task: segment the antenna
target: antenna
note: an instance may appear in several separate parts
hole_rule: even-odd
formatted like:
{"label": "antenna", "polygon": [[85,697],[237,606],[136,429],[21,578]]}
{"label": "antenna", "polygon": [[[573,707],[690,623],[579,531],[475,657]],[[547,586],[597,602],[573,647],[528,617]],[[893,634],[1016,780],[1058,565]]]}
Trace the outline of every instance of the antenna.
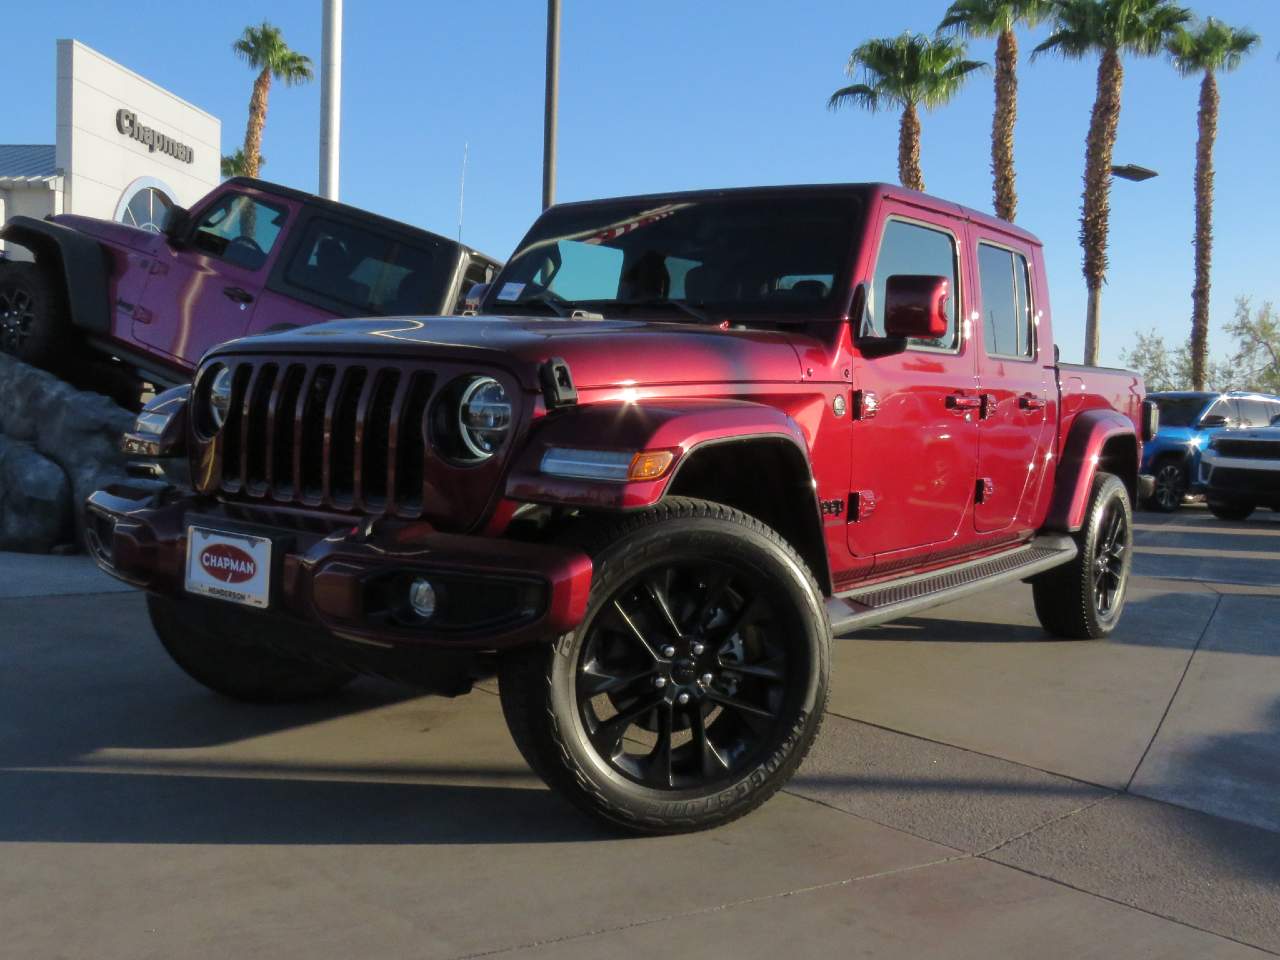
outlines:
{"label": "antenna", "polygon": [[469,142],[464,141],[464,153],[462,165],[459,195],[458,240],[461,244],[463,233],[464,204],[465,194],[465,183],[469,151]]}

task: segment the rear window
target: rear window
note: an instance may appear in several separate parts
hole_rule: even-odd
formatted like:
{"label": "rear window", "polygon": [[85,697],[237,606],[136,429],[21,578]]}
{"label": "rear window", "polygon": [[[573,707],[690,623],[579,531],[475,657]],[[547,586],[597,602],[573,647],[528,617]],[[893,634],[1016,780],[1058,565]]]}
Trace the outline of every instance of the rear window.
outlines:
{"label": "rear window", "polygon": [[289,284],[340,302],[359,312],[380,315],[416,314],[435,311],[434,255],[431,251],[351,224],[317,217],[308,224],[302,240],[287,267],[285,278]]}

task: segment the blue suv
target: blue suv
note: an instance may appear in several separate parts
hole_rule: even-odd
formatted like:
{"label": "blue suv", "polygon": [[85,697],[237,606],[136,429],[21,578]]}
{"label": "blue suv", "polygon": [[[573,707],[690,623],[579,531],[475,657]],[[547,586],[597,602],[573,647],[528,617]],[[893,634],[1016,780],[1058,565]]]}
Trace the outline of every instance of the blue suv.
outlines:
{"label": "blue suv", "polygon": [[1142,473],[1152,475],[1155,480],[1153,492],[1146,502],[1149,507],[1166,513],[1178,509],[1187,493],[1201,493],[1199,464],[1201,452],[1216,433],[1225,428],[1268,426],[1280,413],[1280,398],[1253,393],[1239,392],[1226,393],[1185,391],[1154,393],[1147,397],[1159,407],[1159,428],[1155,438],[1144,445]]}

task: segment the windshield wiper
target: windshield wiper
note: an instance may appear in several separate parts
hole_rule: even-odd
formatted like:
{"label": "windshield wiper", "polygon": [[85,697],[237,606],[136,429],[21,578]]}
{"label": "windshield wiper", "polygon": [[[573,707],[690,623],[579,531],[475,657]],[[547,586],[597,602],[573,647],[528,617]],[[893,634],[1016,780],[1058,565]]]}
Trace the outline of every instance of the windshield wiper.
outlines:
{"label": "windshield wiper", "polygon": [[531,306],[535,307],[542,306],[549,308],[554,314],[560,317],[569,317],[570,309],[566,302],[554,294],[545,291],[514,301],[497,301],[495,306],[500,309],[515,307]]}
{"label": "windshield wiper", "polygon": [[706,324],[713,325],[717,323],[707,312],[683,300],[668,298],[651,298],[639,300],[622,300],[616,301],[616,305],[628,307],[650,308],[655,307],[674,307],[697,320]]}

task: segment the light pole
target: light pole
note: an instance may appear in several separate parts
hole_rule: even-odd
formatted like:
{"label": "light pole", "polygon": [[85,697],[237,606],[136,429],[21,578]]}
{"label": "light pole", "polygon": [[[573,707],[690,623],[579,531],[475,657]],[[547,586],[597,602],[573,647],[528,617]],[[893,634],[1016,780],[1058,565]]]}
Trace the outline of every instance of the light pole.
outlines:
{"label": "light pole", "polygon": [[341,102],[342,42],[342,0],[323,0],[321,79],[321,124],[319,170],[319,191],[321,196],[337,201],[339,193],[339,170]]}
{"label": "light pole", "polygon": [[558,100],[558,68],[559,62],[560,0],[548,0],[547,27],[543,168],[543,189],[542,200],[543,210],[554,204],[556,178],[556,151]]}

